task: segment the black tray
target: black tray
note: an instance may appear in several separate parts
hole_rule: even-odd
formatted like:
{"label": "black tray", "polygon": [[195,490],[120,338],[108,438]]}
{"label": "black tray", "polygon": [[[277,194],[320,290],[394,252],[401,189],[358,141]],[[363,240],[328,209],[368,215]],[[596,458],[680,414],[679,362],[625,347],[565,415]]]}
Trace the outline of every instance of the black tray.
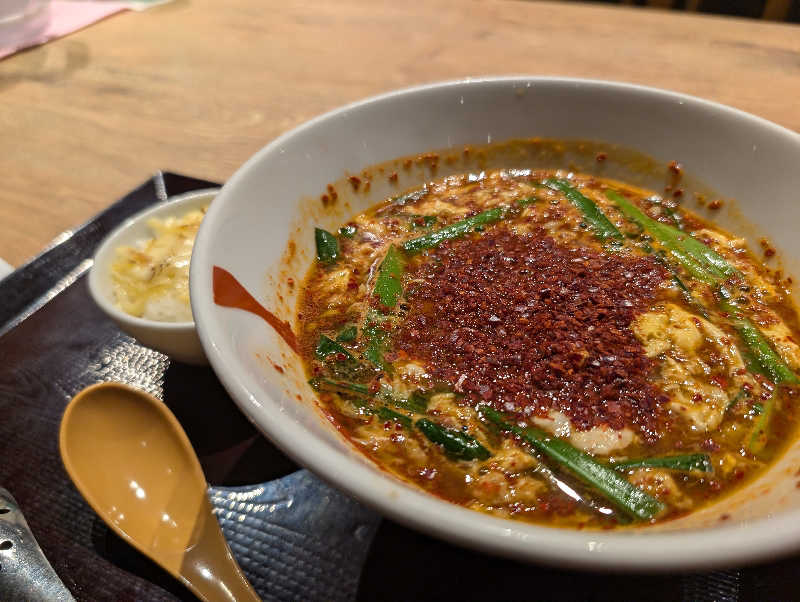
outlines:
{"label": "black tray", "polygon": [[[216,487],[246,486],[296,474],[297,467],[261,436],[236,408],[210,369],[176,364],[121,333],[91,302],[83,275],[94,249],[106,233],[128,216],[171,195],[215,185],[209,182],[169,173],[160,173],[0,282],[0,483],[15,495],[44,552],[67,586],[79,600],[159,600],[194,599],[181,585],[109,531],[74,489],[61,465],[57,447],[57,430],[62,411],[71,396],[89,383],[117,379],[160,395],[181,421],[199,456],[209,482]],[[798,598],[792,578],[799,562],[797,557],[767,565],[701,574],[648,575],[580,572],[524,564],[456,547],[384,520],[371,541],[372,532],[365,532],[360,553],[339,549],[363,570],[337,576],[321,559],[316,567],[286,556],[275,559],[266,549],[254,556],[230,529],[225,531],[246,573],[263,597],[271,599],[457,600],[609,600],[632,599],[667,600],[782,600]],[[334,491],[330,499],[338,499],[369,526],[378,522],[372,513]],[[294,589],[275,589],[283,577],[294,583]],[[315,477],[308,475],[307,483],[318,486]],[[261,537],[257,527],[252,539]]]}

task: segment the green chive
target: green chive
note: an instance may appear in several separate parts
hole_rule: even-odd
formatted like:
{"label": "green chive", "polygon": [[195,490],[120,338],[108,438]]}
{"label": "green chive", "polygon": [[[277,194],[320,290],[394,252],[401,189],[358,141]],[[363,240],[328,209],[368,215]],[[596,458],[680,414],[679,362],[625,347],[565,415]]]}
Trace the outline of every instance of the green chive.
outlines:
{"label": "green chive", "polygon": [[366,344],[366,348],[362,355],[373,364],[381,369],[388,370],[391,366],[384,361],[384,355],[388,349],[390,338],[390,333],[382,325],[388,318],[382,318],[376,311],[369,311],[361,333]]}
{"label": "green chive", "polygon": [[486,405],[482,405],[477,408],[480,413],[501,429],[515,434],[532,447],[560,465],[568,469],[585,484],[596,490],[623,511],[638,520],[649,520],[665,510],[665,505],[642,490],[634,486],[612,469],[595,461],[591,456],[577,449],[562,439],[555,438],[540,429],[534,427],[522,428],[506,422],[504,417],[501,413]]}
{"label": "green chive", "polygon": [[624,471],[636,468],[662,468],[672,470],[691,472],[693,471],[708,472],[712,472],[713,468],[708,454],[697,453],[699,454],[690,454],[633,459],[614,462],[608,465],[616,470]]}
{"label": "green chive", "polygon": [[794,385],[800,383],[798,377],[773,349],[769,341],[748,318],[742,315],[738,307],[733,304],[731,294],[723,286],[718,289],[720,299],[719,304],[721,309],[727,313],[733,325],[746,345],[751,356],[775,384],[789,384]]}
{"label": "green chive", "polygon": [[407,416],[394,411],[385,407],[379,407],[376,411],[376,415],[383,420],[392,420],[399,423],[408,428],[412,428],[412,420]]}
{"label": "green chive", "polygon": [[431,441],[442,446],[449,457],[462,460],[486,460],[491,456],[490,452],[474,438],[464,432],[446,428],[424,418],[416,421],[416,427]]}
{"label": "green chive", "polygon": [[433,248],[447,240],[458,238],[483,226],[499,221],[505,216],[506,210],[502,207],[496,207],[449,225],[441,229],[407,241],[403,245],[403,249],[408,253],[413,254],[423,250]]}
{"label": "green chive", "polygon": [[338,393],[355,394],[361,396],[369,397],[372,395],[368,386],[363,384],[341,381],[336,381],[325,378],[313,378],[308,383],[316,390],[323,390]]}
{"label": "green chive", "polygon": [[386,255],[380,266],[376,279],[374,289],[374,293],[379,299],[383,306],[390,309],[394,307],[401,296],[403,291],[402,286],[402,278],[405,267],[405,260],[394,245],[390,245]]}
{"label": "green chive", "polygon": [[352,342],[356,340],[357,336],[357,327],[351,324],[345,326],[339,333],[336,338],[336,342]]}
{"label": "green chive", "polygon": [[347,349],[337,342],[324,335],[321,336],[315,350],[316,357],[321,360],[324,360],[329,355],[337,353],[341,353],[345,355],[346,359],[352,360],[353,356]]}
{"label": "green chive", "polygon": [[708,284],[716,284],[731,276],[741,274],[722,257],[712,249],[683,231],[653,219],[648,216],[633,203],[612,189],[606,189],[605,194],[627,218],[645,229],[668,250],[679,263],[694,277]]}
{"label": "green chive", "polygon": [[337,237],[326,230],[319,228],[315,228],[315,238],[317,253],[317,258],[320,262],[327,263],[333,263],[339,258],[339,247]]}
{"label": "green chive", "polygon": [[427,409],[429,402],[429,395],[427,395],[418,390],[414,390],[408,398],[408,407],[413,411],[417,413],[424,413]]}
{"label": "green chive", "polygon": [[568,180],[551,178],[545,180],[543,183],[553,190],[559,191],[582,213],[585,220],[592,229],[597,238],[604,241],[611,239],[623,242],[624,238],[622,234],[597,206],[594,202],[585,196],[577,189],[572,186]]}

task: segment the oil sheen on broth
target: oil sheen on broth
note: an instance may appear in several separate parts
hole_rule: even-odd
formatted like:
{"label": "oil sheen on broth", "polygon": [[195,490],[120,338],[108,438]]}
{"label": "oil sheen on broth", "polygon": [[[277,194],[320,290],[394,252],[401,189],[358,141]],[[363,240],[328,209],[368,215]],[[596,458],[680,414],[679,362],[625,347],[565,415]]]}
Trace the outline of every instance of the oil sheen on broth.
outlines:
{"label": "oil sheen on broth", "polygon": [[745,243],[653,193],[621,182],[563,171],[505,169],[448,177],[384,202],[353,218],[335,233],[316,230],[318,260],[304,282],[298,313],[300,350],[323,411],[360,450],[386,470],[445,500],[499,516],[558,526],[605,528],[673,519],[693,511],[753,478],[783,450],[795,431],[796,389],[800,358],[797,318],[783,280],[757,260]]}

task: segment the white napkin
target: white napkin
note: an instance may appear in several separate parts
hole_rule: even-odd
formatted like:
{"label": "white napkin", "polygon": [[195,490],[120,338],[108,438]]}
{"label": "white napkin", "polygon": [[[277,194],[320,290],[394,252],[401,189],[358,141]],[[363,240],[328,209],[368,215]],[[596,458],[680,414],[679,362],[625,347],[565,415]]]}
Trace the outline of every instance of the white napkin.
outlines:
{"label": "white napkin", "polygon": [[30,18],[14,27],[7,25],[0,27],[0,58],[7,56],[25,48],[42,44],[50,40],[64,36],[124,10],[142,10],[171,0],[130,0],[126,1],[110,0],[52,0]]}

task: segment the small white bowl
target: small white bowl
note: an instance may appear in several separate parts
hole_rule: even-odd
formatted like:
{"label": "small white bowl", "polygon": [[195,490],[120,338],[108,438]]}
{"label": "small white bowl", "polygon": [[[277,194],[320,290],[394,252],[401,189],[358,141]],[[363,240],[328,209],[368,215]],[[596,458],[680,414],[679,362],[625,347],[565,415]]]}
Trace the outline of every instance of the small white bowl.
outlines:
{"label": "small white bowl", "polygon": [[208,205],[220,190],[215,188],[191,192],[176,196],[143,211],[129,218],[106,237],[95,252],[93,264],[88,277],[88,283],[90,294],[99,307],[125,332],[136,338],[142,344],[168,355],[171,359],[190,364],[203,365],[208,363],[196,331],[194,321],[182,322],[162,322],[133,316],[125,312],[114,304],[110,268],[115,258],[116,248],[133,245],[139,241],[152,238],[153,234],[146,223],[152,218],[180,217],[190,211]]}

